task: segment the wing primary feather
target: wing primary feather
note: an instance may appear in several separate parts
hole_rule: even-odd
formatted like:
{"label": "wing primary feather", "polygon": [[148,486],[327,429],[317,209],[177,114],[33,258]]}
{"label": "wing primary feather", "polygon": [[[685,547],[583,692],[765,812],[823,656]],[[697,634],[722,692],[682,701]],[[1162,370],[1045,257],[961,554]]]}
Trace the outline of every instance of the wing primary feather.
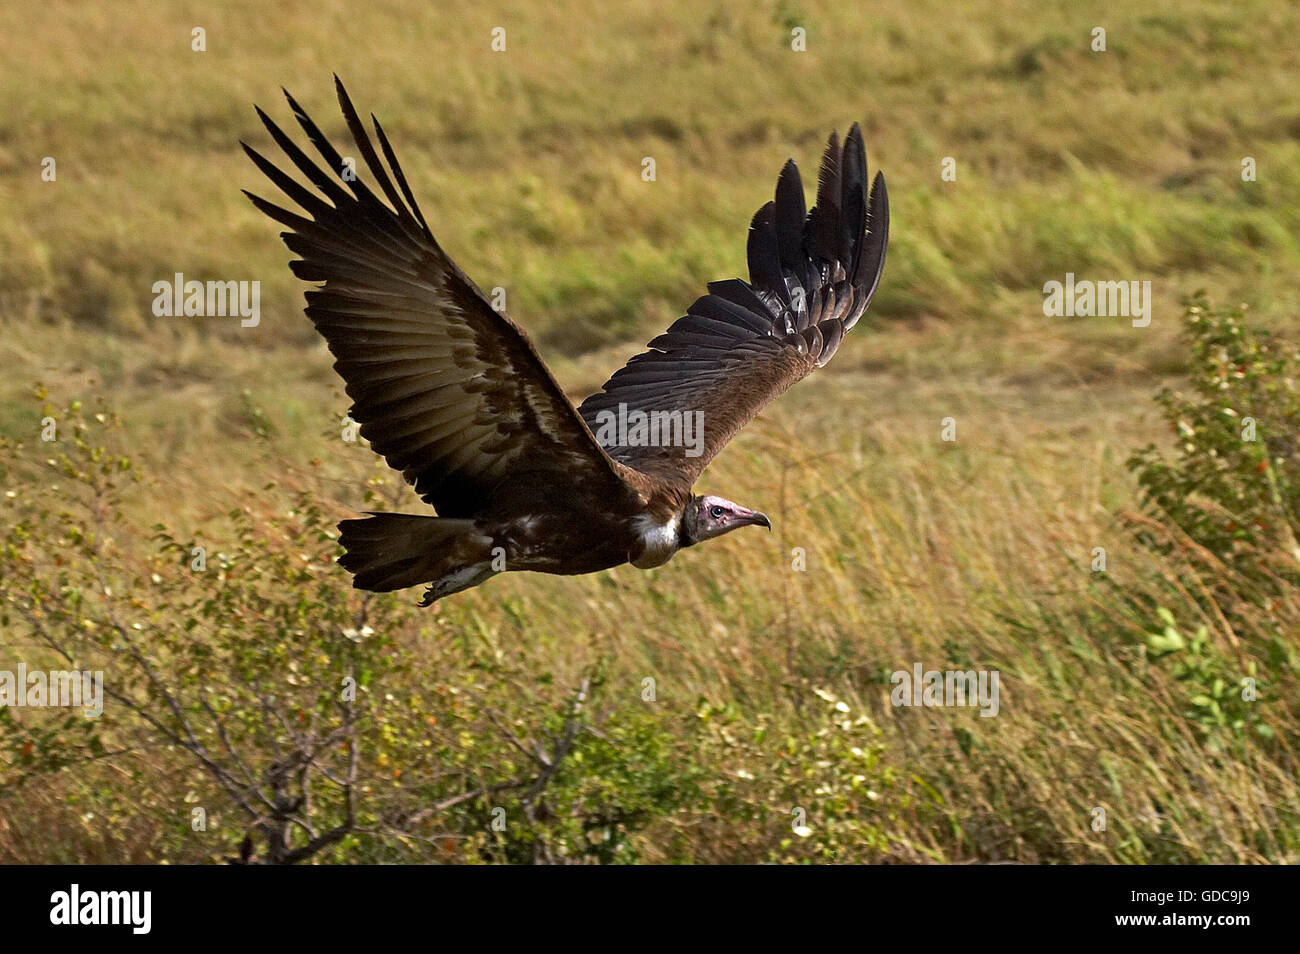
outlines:
{"label": "wing primary feather", "polygon": [[775,224],[775,202],[768,202],[757,211],[752,221],[748,239],[747,254],[751,285],[777,295],[789,305],[789,294],[781,275],[781,261]]}
{"label": "wing primary feather", "polygon": [[[855,303],[854,323],[870,303],[878,286],[883,270],[888,241],[889,223],[889,212],[887,191],[883,173],[878,172],[874,180],[870,197],[866,239],[863,243],[863,274],[860,278],[861,304]],[[846,330],[852,327],[852,323],[846,323]]]}
{"label": "wing primary feather", "polygon": [[841,166],[842,186],[840,257],[852,284],[858,285],[858,271],[867,219],[867,199],[866,156],[860,126],[855,122],[845,139]]}
{"label": "wing primary feather", "polygon": [[247,144],[240,143],[245,152],[258,168],[287,196],[308,212],[318,219],[331,213],[335,210],[327,203],[304,187]]}
{"label": "wing primary feather", "polygon": [[406,199],[412,213],[425,230],[426,236],[432,240],[432,235],[392,148],[377,118],[372,113],[371,120],[384,155]]}
{"label": "wing primary feather", "polygon": [[314,163],[302,150],[260,107],[255,107],[257,114],[276,143],[295,166],[327,197],[338,207],[350,201],[350,194]]}
{"label": "wing primary feather", "polygon": [[775,200],[775,228],[780,261],[784,273],[796,277],[800,285],[804,285],[806,269],[806,258],[803,247],[803,233],[807,211],[803,189],[797,165],[792,158],[786,162],[778,179]]}
{"label": "wing primary feather", "polygon": [[[246,190],[241,190],[249,199],[255,207],[274,220],[301,233],[313,229],[315,225],[310,220],[298,215]],[[287,233],[281,233],[283,237]]]}
{"label": "wing primary feather", "polygon": [[810,252],[825,263],[832,263],[838,259],[841,233],[840,224],[842,195],[841,178],[841,156],[838,135],[832,131],[821,163],[816,204],[809,216],[805,239]]}
{"label": "wing primary feather", "polygon": [[335,75],[335,83],[338,100],[349,130],[370,171],[394,209],[409,216],[410,212],[386,171],[341,80]]}

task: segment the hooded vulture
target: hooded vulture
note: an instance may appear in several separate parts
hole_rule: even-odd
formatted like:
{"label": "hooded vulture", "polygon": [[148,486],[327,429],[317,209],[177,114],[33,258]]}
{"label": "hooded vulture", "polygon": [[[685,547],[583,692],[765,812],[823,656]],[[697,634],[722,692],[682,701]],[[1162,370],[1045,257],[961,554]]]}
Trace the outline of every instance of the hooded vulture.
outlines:
{"label": "hooded vulture", "polygon": [[801,179],[793,160],[781,170],[774,197],[754,215],[748,235],[748,278],[715,282],[667,329],[577,408],[568,399],[521,328],[498,309],[444,251],[429,228],[384,131],[373,117],[373,141],[336,76],[339,103],[358,153],[378,192],[366,185],[291,95],[287,102],[319,159],[311,157],[262,110],[257,113],[288,162],[284,170],[244,143],[249,158],[298,209],[292,210],[246,192],[255,206],[283,226],[295,276],[317,285],[306,292],[306,313],[329,345],[364,438],[438,515],[380,513],[341,522],[342,566],[353,574],[356,588],[384,592],[428,583],[421,605],[473,586],[506,569],[580,575],[627,563],[643,569],[662,565],[677,551],[747,525],[771,526],[767,516],[718,496],[693,493],[698,475],[731,438],[769,402],[828,361],[869,305],[881,276],[888,235],[888,203],[884,177],[877,173],[869,191],[863,136],[855,123],[841,146],[833,132],[821,163],[816,206],[807,212]]}

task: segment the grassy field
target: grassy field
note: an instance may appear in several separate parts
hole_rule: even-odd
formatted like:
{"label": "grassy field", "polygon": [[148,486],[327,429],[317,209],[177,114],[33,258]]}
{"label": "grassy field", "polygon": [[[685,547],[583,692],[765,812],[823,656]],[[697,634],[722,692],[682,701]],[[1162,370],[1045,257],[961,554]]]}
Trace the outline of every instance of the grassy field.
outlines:
{"label": "grassy field", "polygon": [[[239,618],[202,617],[212,656],[160,644],[154,660],[197,698],[228,670],[286,673],[291,694],[329,669],[348,614],[386,620],[362,751],[366,792],[382,807],[319,860],[1006,861],[1283,863],[1300,861],[1294,662],[1300,587],[1263,600],[1218,586],[1226,576],[1210,555],[1145,508],[1126,459],[1143,445],[1173,446],[1153,395],[1183,385],[1192,357],[1179,303],[1198,289],[1300,340],[1300,74],[1288,38],[1300,27],[1288,3],[616,4],[568,0],[522,10],[488,2],[21,5],[0,35],[0,435],[21,444],[1,473],[9,537],[0,663],[48,657],[33,593],[66,608],[113,681],[121,641],[94,641],[93,585],[79,586],[38,533],[95,513],[80,451],[40,444],[42,407],[104,399],[121,427],[100,428],[88,411],[87,448],[101,439],[142,478],[121,491],[121,518],[67,566],[119,580],[142,624],[165,633],[201,608],[203,587],[312,587],[315,608],[301,608],[259,650]],[[503,288],[561,382],[576,399],[681,313],[706,281],[741,274],[751,212],[770,198],[779,166],[793,156],[809,181],[830,130],[861,123],[892,200],[891,250],[872,310],[830,366],[767,410],[712,466],[699,486],[766,511],[774,534],[740,533],[648,572],[620,568],[590,578],[510,575],[417,613],[415,593],[360,602],[294,496],[309,493],[325,524],[362,508],[365,484],[392,508],[415,500],[338,429],[348,406],[276,229],[239,194],[266,190],[237,143],[263,146],[253,103],[287,120],[283,84],[335,139],[337,71],[361,110],[381,119],[441,243],[480,286]],[[0,763],[0,861],[198,861],[233,854],[250,821],[183,748],[106,717],[101,744],[121,755],[45,762],[13,745]],[[503,800],[515,837],[483,823],[495,801],[458,802],[443,821],[446,838],[391,836],[394,806],[449,799],[521,772],[519,738],[560,733],[571,690],[587,677],[601,729],[556,778],[550,809]],[[1231,726],[1206,728],[1186,674],[1149,651],[1160,608],[1181,634],[1206,627],[1199,673],[1232,685],[1257,670],[1266,741]],[[973,710],[890,705],[890,673],[921,664],[1001,672],[1001,709],[994,719]],[[153,317],[151,284],[174,275],[262,282],[262,320]],[[1043,285],[1068,273],[1097,280],[1150,280],[1154,319],[1044,317]],[[200,582],[160,555],[155,523],[179,539],[235,552],[233,509],[268,567],[302,554],[311,578],[240,573],[238,561]],[[249,727],[245,756],[256,769],[272,746]],[[201,803],[214,819],[200,834],[187,823]],[[54,450],[71,455],[70,474],[47,467]],[[940,440],[941,420],[956,419],[957,441]],[[491,30],[506,28],[506,51],[491,50]],[[791,50],[792,29],[806,30],[806,51]],[[206,30],[206,51],[191,49],[191,30]]]}

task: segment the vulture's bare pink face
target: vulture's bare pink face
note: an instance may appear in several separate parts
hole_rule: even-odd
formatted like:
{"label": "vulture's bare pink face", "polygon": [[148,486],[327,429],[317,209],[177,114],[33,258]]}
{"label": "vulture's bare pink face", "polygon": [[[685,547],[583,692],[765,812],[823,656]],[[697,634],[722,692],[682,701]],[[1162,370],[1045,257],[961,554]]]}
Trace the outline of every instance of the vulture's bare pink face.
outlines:
{"label": "vulture's bare pink face", "polygon": [[751,510],[724,498],[713,495],[706,495],[693,499],[691,516],[695,525],[689,528],[692,538],[697,541],[718,536],[743,526],[756,525],[771,528],[771,522],[765,514]]}

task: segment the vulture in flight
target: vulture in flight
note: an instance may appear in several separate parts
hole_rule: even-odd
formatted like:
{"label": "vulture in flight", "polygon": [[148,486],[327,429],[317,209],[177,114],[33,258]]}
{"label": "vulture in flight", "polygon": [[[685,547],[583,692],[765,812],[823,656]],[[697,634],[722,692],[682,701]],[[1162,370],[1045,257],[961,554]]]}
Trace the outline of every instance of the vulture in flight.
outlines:
{"label": "vulture in flight", "polygon": [[756,211],[748,235],[748,278],[715,282],[664,332],[575,409],[519,325],[497,309],[436,241],[378,120],[369,134],[336,76],[338,99],[355,146],[378,192],[358,178],[356,159],[342,156],[286,90],[289,107],[321,159],[311,157],[261,109],[257,114],[293,168],[287,172],[244,143],[250,159],[295,206],[295,211],[246,192],[255,206],[283,226],[295,276],[318,285],[306,292],[307,314],[334,356],[362,435],[438,515],[382,513],[341,521],[342,564],[360,590],[387,591],[428,584],[421,606],[479,584],[504,569],[580,575],[628,563],[643,569],[662,565],[679,550],[748,525],[771,526],[767,516],[719,496],[694,494],[693,485],[713,456],[769,402],[828,361],[869,305],[881,276],[888,235],[888,195],[880,172],[868,192],[865,149],[856,123],[841,144],[832,132],[820,168],[816,206],[807,212],[803,187],[793,160],[781,170],[773,200]]}

